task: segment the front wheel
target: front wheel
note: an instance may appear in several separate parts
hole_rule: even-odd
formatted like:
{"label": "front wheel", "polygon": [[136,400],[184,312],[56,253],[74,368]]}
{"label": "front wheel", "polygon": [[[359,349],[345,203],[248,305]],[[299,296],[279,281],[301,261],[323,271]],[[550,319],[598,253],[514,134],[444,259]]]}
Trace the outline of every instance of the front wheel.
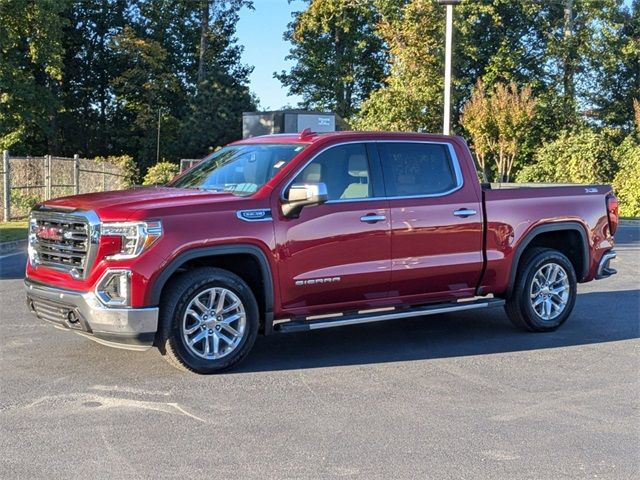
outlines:
{"label": "front wheel", "polygon": [[573,310],[577,293],[577,281],[575,271],[569,259],[561,252],[551,249],[536,248],[527,253],[518,269],[514,287],[511,297],[507,301],[505,308],[509,318],[515,326],[537,332],[551,331],[556,329],[565,322]]}
{"label": "front wheel", "polygon": [[179,369],[188,370],[203,374],[217,373],[232,367],[242,360],[252,348],[257,335],[259,324],[259,314],[256,300],[249,286],[238,276],[228,271],[216,268],[200,268],[184,273],[169,285],[167,298],[162,302],[161,313],[163,324],[168,326],[168,337],[160,349],[168,361]]}

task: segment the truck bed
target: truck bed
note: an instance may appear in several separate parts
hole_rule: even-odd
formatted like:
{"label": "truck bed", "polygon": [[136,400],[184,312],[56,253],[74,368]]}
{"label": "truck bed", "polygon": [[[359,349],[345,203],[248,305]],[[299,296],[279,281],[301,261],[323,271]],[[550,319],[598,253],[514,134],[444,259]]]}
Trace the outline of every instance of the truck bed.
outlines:
{"label": "truck bed", "polygon": [[533,229],[540,225],[564,224],[569,223],[579,226],[584,233],[591,251],[588,280],[595,274],[596,260],[600,258],[603,249],[611,248],[607,240],[609,236],[607,229],[606,197],[613,192],[609,185],[559,184],[524,184],[502,183],[500,184],[482,184],[483,207],[486,224],[486,271],[483,281],[499,289],[506,287],[515,248]]}

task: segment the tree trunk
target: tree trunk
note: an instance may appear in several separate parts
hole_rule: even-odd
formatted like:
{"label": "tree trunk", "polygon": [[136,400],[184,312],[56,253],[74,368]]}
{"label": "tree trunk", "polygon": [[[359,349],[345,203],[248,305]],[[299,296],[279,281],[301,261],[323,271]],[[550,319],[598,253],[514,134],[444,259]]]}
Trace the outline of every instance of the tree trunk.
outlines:
{"label": "tree trunk", "polygon": [[483,162],[482,169],[484,182],[489,183],[490,183],[492,179],[491,176],[491,171],[490,167],[487,162]]}
{"label": "tree trunk", "polygon": [[205,75],[206,52],[208,47],[209,25],[209,0],[201,0],[201,25],[200,48],[199,56],[198,75],[197,79],[199,84],[204,81]]}
{"label": "tree trunk", "polygon": [[505,180],[505,159],[504,152],[502,147],[500,147],[499,154],[498,178],[498,181],[502,184]]}

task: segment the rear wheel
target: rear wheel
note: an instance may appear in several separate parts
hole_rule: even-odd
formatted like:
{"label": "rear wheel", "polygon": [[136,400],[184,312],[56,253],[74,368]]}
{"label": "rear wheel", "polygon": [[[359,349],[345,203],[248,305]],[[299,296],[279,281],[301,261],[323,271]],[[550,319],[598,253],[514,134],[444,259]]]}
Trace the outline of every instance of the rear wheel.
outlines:
{"label": "rear wheel", "polygon": [[185,273],[172,282],[166,290],[168,294],[161,307],[161,313],[163,324],[168,326],[168,336],[160,350],[168,361],[178,368],[204,374],[217,373],[232,367],[242,360],[252,348],[258,332],[259,316],[257,303],[251,290],[241,278],[230,272],[216,268],[201,268]]}
{"label": "rear wheel", "polygon": [[505,308],[509,318],[515,326],[532,331],[540,332],[554,330],[564,323],[573,310],[577,292],[577,281],[575,271],[569,259],[561,252],[551,249],[535,248],[526,254],[518,270],[512,295],[507,301]]}

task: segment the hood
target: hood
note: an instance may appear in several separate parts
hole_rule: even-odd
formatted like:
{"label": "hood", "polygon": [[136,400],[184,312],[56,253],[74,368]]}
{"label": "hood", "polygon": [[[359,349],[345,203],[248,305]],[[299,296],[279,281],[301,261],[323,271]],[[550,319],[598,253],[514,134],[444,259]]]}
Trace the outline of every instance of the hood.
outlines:
{"label": "hood", "polygon": [[93,193],[64,197],[44,202],[44,206],[54,208],[74,210],[94,210],[102,220],[109,219],[126,220],[139,210],[155,210],[167,207],[175,208],[198,204],[236,200],[242,198],[226,192],[212,192],[194,189],[186,189],[163,187],[141,187],[125,190]]}

